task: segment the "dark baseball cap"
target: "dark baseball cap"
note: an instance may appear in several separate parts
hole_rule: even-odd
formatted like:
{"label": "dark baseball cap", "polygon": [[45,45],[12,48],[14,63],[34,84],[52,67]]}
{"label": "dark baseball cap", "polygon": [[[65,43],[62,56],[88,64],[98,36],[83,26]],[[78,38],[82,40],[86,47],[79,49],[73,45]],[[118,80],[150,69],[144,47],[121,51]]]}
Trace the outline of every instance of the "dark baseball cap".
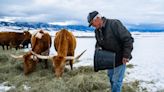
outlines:
{"label": "dark baseball cap", "polygon": [[89,27],[93,24],[91,22],[96,15],[99,14],[97,11],[93,11],[89,13],[87,17],[88,23],[89,23]]}

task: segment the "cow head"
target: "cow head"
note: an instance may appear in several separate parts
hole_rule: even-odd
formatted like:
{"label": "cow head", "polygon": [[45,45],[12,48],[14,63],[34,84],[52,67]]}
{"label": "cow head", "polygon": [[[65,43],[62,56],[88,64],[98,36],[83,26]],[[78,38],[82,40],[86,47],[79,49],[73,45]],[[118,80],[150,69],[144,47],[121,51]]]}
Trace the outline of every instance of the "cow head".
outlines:
{"label": "cow head", "polygon": [[25,75],[29,74],[29,73],[34,71],[37,63],[38,61],[37,57],[33,55],[31,54],[33,53],[28,53],[23,56],[24,60],[24,71]]}
{"label": "cow head", "polygon": [[23,47],[23,43],[26,42],[30,42],[32,34],[31,36],[31,33],[28,31],[24,31],[23,34],[24,36],[20,45],[19,46],[21,49]]}
{"label": "cow head", "polygon": [[62,56],[54,56],[52,61],[54,68],[55,74],[57,78],[61,77],[64,71],[65,66],[66,62],[66,58]]}
{"label": "cow head", "polygon": [[84,51],[80,54],[75,57],[71,56],[65,56],[67,57],[60,56],[56,55],[58,56],[55,55],[51,56],[45,56],[34,53],[36,52],[31,51],[31,53],[37,56],[38,58],[43,59],[51,59],[53,64],[54,69],[56,77],[58,78],[61,77],[64,71],[65,66],[68,60],[73,60],[77,61],[83,54],[86,50]]}
{"label": "cow head", "polygon": [[32,36],[30,32],[29,31],[25,31],[23,32],[24,38],[24,40],[28,40],[31,39],[31,35]]}
{"label": "cow head", "polygon": [[35,70],[36,65],[38,61],[37,57],[35,56],[30,52],[29,52],[24,55],[20,55],[18,56],[11,54],[11,57],[18,59],[24,59],[24,68],[23,66],[24,70],[24,74],[26,75],[30,73]]}

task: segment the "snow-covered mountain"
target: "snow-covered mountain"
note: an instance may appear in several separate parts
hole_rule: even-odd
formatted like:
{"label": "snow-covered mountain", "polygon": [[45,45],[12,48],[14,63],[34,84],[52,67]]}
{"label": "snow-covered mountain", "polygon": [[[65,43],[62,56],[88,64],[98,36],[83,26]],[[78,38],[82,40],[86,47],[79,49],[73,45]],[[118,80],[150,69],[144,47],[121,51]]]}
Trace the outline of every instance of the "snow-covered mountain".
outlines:
{"label": "snow-covered mountain", "polygon": [[[85,31],[83,32],[90,31],[94,31],[94,28],[92,27],[90,27],[82,25],[55,25],[47,23],[39,22],[10,22],[0,21],[0,27],[6,26],[10,27],[14,28],[13,27],[17,28],[17,30],[22,30],[24,28],[36,29],[40,28],[48,30],[59,30],[64,28],[70,30],[77,31],[75,30],[81,31]],[[164,32],[164,25],[160,24],[127,24],[125,25],[129,31],[134,32]]]}
{"label": "snow-covered mountain", "polygon": [[135,31],[142,32],[164,32],[164,24],[128,24],[127,27],[132,33],[132,31],[135,32],[133,31],[137,32]]}
{"label": "snow-covered mountain", "polygon": [[19,28],[16,30],[20,30],[24,28],[36,29],[40,28],[48,30],[50,29],[53,30],[59,30],[65,28],[71,30],[87,31],[93,31],[94,29],[95,28],[85,26],[83,25],[63,25],[65,26],[61,25],[54,25],[46,23],[40,22],[8,22],[0,21],[0,25],[1,27],[4,26],[11,26]]}

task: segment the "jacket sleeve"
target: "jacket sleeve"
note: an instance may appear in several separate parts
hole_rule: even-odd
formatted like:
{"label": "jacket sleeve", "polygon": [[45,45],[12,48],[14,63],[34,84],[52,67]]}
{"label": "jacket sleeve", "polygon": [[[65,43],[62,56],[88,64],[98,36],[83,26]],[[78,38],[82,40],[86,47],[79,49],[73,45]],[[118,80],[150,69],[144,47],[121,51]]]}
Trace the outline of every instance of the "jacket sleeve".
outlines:
{"label": "jacket sleeve", "polygon": [[100,49],[102,47],[98,44],[98,40],[100,39],[98,36],[99,32],[98,34],[98,30],[95,29],[95,36],[96,40],[95,49]]}
{"label": "jacket sleeve", "polygon": [[133,44],[134,40],[132,36],[131,35],[131,34],[119,20],[115,20],[113,24],[113,27],[115,28],[113,28],[117,35],[120,40],[120,42],[122,45],[121,46],[123,47],[121,47],[123,50],[123,57],[131,59],[132,58],[131,53],[133,49]]}
{"label": "jacket sleeve", "polygon": [[95,48],[99,48],[100,47],[96,41]]}

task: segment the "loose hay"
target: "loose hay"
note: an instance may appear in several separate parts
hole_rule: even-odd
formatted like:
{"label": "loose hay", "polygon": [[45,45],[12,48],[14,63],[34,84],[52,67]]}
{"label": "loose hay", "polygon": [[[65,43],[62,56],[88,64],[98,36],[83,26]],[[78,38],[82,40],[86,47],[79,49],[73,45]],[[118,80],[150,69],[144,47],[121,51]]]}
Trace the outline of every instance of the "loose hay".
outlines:
{"label": "loose hay", "polygon": [[[22,54],[22,52],[8,51],[4,54],[5,53],[0,53],[0,84],[4,83],[2,82],[8,82],[4,85],[7,86],[12,86],[12,88],[7,92],[110,92],[109,89],[110,91],[109,81],[107,76],[106,71],[102,71],[95,73],[93,69],[93,67],[88,66],[84,67],[74,68],[74,70],[71,70],[65,69],[64,73],[61,79],[57,79],[54,74],[52,67],[52,63],[50,61],[49,64],[49,68],[47,69],[43,69],[40,64],[38,64],[36,70],[32,73],[27,76],[26,77],[23,73],[23,60],[17,60],[12,58],[7,54],[10,53]],[[137,92],[139,83],[138,85],[133,85],[133,81],[132,83],[124,83],[123,90],[123,92]]]}

